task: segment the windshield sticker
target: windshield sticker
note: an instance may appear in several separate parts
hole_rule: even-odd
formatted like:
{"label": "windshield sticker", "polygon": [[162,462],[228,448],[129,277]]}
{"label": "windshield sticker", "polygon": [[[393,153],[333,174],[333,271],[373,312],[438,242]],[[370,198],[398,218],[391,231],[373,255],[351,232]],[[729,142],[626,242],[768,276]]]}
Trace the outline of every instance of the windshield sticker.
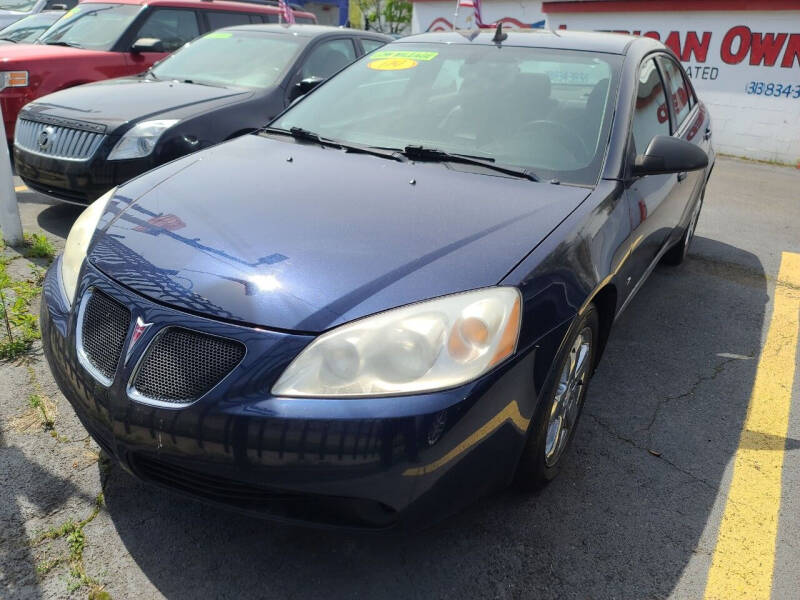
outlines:
{"label": "windshield sticker", "polygon": [[417,61],[406,58],[385,58],[383,59],[373,60],[367,64],[368,68],[381,71],[393,71],[404,70],[416,67],[419,63]]}
{"label": "windshield sticker", "polygon": [[204,37],[211,39],[226,39],[232,37],[232,33],[228,32],[215,32],[208,34]]}
{"label": "windshield sticker", "polygon": [[392,59],[399,58],[408,59],[416,61],[430,61],[438,55],[438,52],[416,51],[398,51],[381,50],[373,52],[370,56],[371,59]]}
{"label": "windshield sticker", "polygon": [[65,19],[79,12],[80,7],[76,6],[65,13],[61,18]]}

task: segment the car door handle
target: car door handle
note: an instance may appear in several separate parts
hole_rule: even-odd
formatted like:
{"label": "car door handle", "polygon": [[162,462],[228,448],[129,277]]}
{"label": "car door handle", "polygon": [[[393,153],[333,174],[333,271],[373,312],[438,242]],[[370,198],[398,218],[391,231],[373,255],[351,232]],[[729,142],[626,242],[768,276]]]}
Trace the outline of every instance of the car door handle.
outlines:
{"label": "car door handle", "polygon": [[678,182],[682,181],[687,178],[688,174],[689,173],[685,171],[677,174],[677,178]]}
{"label": "car door handle", "polygon": [[711,138],[712,134],[712,132],[710,128],[706,128],[704,136],[704,140],[708,140]]}

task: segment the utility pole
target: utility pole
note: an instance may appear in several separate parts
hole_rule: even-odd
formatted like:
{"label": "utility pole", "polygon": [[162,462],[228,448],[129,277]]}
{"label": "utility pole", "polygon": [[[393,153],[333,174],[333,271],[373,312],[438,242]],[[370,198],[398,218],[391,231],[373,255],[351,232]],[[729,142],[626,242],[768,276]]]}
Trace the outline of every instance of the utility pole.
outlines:
{"label": "utility pole", "polygon": [[6,137],[5,127],[1,107],[0,109],[0,230],[6,243],[12,246],[17,246],[23,244],[23,235],[14,183],[10,157]]}

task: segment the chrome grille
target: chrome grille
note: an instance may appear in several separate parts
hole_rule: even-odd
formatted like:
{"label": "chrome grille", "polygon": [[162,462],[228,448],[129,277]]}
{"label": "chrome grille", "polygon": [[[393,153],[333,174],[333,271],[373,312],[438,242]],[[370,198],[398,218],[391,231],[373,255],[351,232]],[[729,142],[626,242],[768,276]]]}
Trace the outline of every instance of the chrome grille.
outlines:
{"label": "chrome grille", "polygon": [[76,160],[87,160],[93,156],[106,136],[102,133],[24,119],[20,118],[17,122],[15,133],[15,145],[24,150],[48,157]]}
{"label": "chrome grille", "polygon": [[84,307],[80,333],[80,343],[83,356],[89,363],[101,380],[108,385],[113,379],[130,323],[130,313],[128,309],[108,296],[94,289]]}
{"label": "chrome grille", "polygon": [[181,328],[170,327],[159,334],[148,348],[134,377],[133,384],[134,397],[139,396],[146,400],[175,404],[188,403],[201,397],[219,383],[244,357],[245,347],[238,342]]}

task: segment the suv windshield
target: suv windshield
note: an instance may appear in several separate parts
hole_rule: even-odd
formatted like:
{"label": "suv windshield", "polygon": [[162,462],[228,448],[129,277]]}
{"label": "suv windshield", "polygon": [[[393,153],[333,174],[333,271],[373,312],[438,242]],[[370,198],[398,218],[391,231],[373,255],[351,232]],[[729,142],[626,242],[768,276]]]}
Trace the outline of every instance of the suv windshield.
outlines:
{"label": "suv windshield", "polygon": [[291,35],[237,30],[223,30],[210,33],[199,39],[187,44],[152,70],[151,75],[158,79],[171,79],[216,85],[261,88],[274,85],[292,60],[305,44],[306,40]]}
{"label": "suv windshield", "polygon": [[36,0],[0,0],[0,10],[6,10],[20,12],[29,12],[36,3]]}
{"label": "suv windshield", "polygon": [[12,41],[17,43],[34,41],[65,13],[59,12],[48,11],[31,15],[19,20],[0,31],[0,40]]}
{"label": "suv windshield", "polygon": [[374,52],[330,80],[284,114],[273,126],[282,129],[301,128],[325,138],[378,147],[401,149],[411,145],[483,158],[528,169],[541,177],[556,178],[565,183],[588,185],[596,183],[604,157],[613,113],[613,102],[622,57],[591,52],[492,45],[394,43]]}
{"label": "suv windshield", "polygon": [[39,39],[38,43],[47,44],[58,44],[95,50],[110,50],[141,10],[143,6],[126,4],[85,3],[80,4],[65,14],[63,18],[51,28]]}

